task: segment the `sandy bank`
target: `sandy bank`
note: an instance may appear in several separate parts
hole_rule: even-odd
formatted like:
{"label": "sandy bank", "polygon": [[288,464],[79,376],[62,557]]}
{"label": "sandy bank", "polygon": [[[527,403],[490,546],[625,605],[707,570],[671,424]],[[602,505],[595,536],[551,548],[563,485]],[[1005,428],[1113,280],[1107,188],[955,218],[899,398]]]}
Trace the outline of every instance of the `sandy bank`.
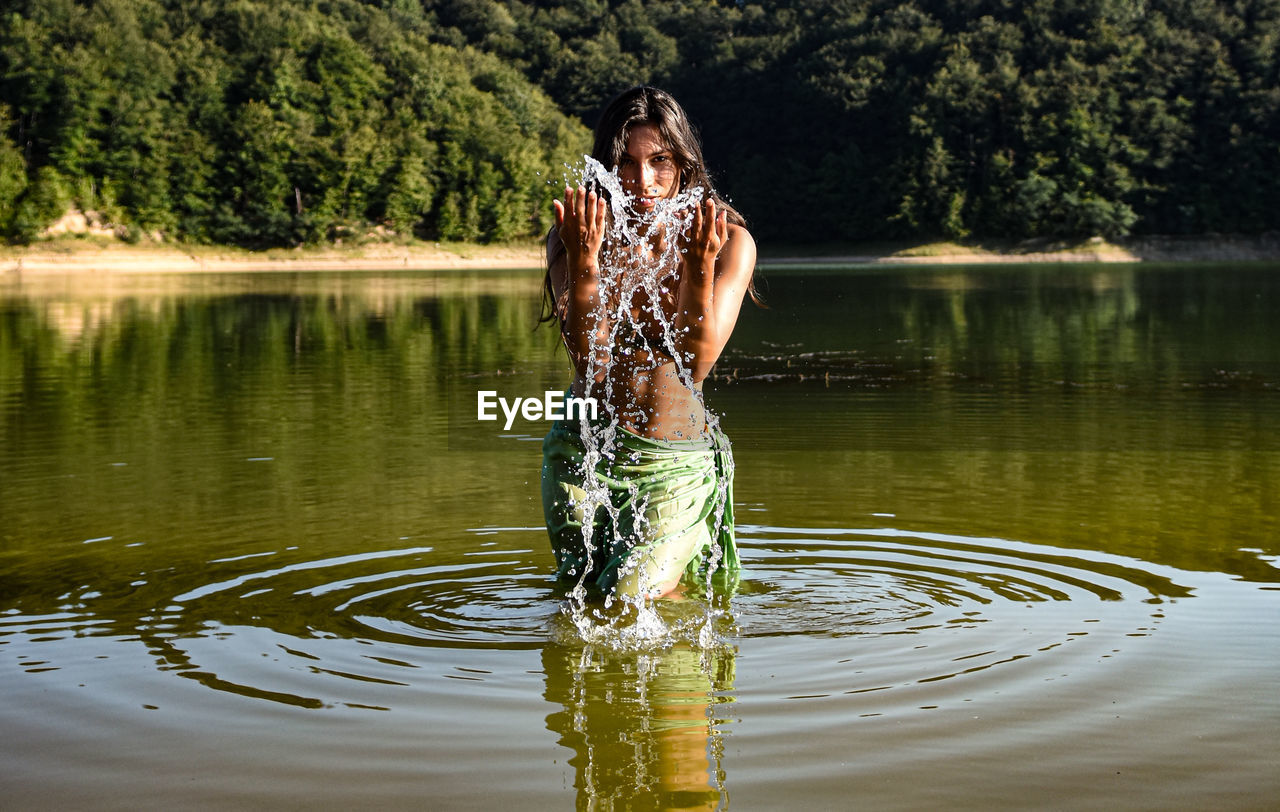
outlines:
{"label": "sandy bank", "polygon": [[[0,277],[55,273],[284,272],[375,270],[470,270],[536,268],[543,264],[540,244],[488,246],[433,244],[406,246],[381,245],[352,248],[280,250],[253,252],[214,248],[153,245],[135,246],[117,242],[99,243],[71,240],[0,249]],[[1144,237],[1113,244],[1096,239],[1077,244],[1027,243],[990,247],[946,243],[907,247],[863,247],[852,245],[828,247],[820,251],[769,251],[769,246],[762,246],[761,267],[816,264],[901,265],[1026,263],[1095,263],[1280,261],[1280,233],[1252,237],[1211,236],[1188,238]]]}
{"label": "sandy bank", "polygon": [[1073,244],[1066,244],[1038,241],[988,246],[970,246],[948,243],[861,252],[835,250],[818,254],[799,252],[794,255],[762,258],[761,265],[822,264],[898,264],[902,265],[973,264],[1192,262],[1235,262],[1280,261],[1280,233],[1258,236],[1144,237],[1109,243],[1099,238]]}
{"label": "sandy bank", "polygon": [[348,271],[353,270],[424,270],[534,268],[543,264],[540,246],[377,246],[368,248],[288,250],[257,252],[149,245],[141,247],[114,243],[102,244],[63,242],[52,244],[38,244],[24,248],[0,249],[0,274],[91,273],[256,272]]}

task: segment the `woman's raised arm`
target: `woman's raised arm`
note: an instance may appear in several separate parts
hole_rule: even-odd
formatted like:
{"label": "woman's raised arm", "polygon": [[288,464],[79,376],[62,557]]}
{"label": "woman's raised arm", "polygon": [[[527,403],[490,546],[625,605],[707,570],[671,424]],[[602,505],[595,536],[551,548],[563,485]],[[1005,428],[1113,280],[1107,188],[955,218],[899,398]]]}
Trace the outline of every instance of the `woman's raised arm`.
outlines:
{"label": "woman's raised arm", "polygon": [[725,212],[717,213],[714,200],[707,200],[695,211],[693,223],[685,245],[678,290],[675,324],[678,344],[695,383],[704,380],[718,359],[732,332],[755,268],[756,250],[754,240],[744,227],[728,224]]}
{"label": "woman's raised arm", "polygon": [[606,202],[598,195],[580,186],[576,191],[566,187],[564,201],[554,201],[556,229],[548,243],[548,257],[552,256],[553,241],[558,239],[565,249],[550,264],[554,309],[560,322],[562,335],[577,374],[586,376],[594,361],[595,379],[602,380],[610,359],[608,344],[609,326],[607,319],[597,318],[600,274],[599,257],[606,229]]}

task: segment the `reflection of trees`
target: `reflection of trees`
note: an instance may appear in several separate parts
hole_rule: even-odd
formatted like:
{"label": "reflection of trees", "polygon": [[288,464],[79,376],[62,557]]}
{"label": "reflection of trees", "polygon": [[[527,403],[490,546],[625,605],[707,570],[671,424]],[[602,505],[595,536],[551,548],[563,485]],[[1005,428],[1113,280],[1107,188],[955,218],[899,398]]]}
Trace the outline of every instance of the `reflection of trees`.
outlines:
{"label": "reflection of trees", "polygon": [[[930,520],[945,532],[968,532],[1095,549],[1189,569],[1223,571],[1262,581],[1275,575],[1269,565],[1238,552],[1242,546],[1274,550],[1277,480],[1274,392],[1280,381],[1280,333],[1274,329],[1280,278],[1271,267],[1239,265],[1151,267],[1128,266],[918,269],[777,276],[770,280],[770,312],[745,308],[724,372],[739,367],[738,382],[708,395],[728,415],[738,454],[737,495],[767,494],[773,522],[847,526],[851,505]],[[743,382],[755,373],[776,373],[781,384]],[[790,417],[784,433],[775,426],[778,414]]]}
{"label": "reflection of trees", "polygon": [[275,289],[221,296],[184,295],[182,290],[132,296],[128,291],[88,298],[66,295],[9,299],[0,323],[0,388],[7,406],[0,416],[0,434],[10,449],[37,430],[44,441],[78,437],[87,424],[147,423],[158,427],[175,420],[199,421],[198,409],[212,407],[209,417],[232,424],[314,419],[330,410],[369,415],[392,409],[419,416],[444,408],[441,382],[455,375],[541,363],[554,356],[555,330],[532,331],[537,311],[537,278],[531,277],[493,290],[455,290],[436,293],[431,279],[397,290],[345,289],[342,280],[301,293]]}
{"label": "reflection of trees", "polygon": [[656,653],[621,653],[591,646],[550,644],[543,649],[547,700],[563,707],[547,716],[547,725],[574,754],[568,762],[574,767],[578,809],[712,809],[728,807],[721,734],[712,710],[721,693],[732,689],[734,678],[734,652],[725,650],[696,650],[684,643]]}
{"label": "reflection of trees", "polygon": [[[555,330],[535,330],[541,274],[532,273],[351,275],[62,278],[9,288],[0,295],[0,515],[5,549],[46,565],[5,568],[0,581],[34,610],[56,605],[53,597],[83,583],[81,572],[117,574],[123,592],[174,588],[151,577],[146,587],[124,588],[154,562],[146,547],[118,548],[123,543],[165,544],[167,564],[194,574],[229,547],[257,543],[270,550],[305,545],[307,556],[327,554],[316,546],[324,538],[343,551],[353,538],[389,543],[432,522],[464,527],[476,525],[475,505],[457,495],[483,492],[501,479],[497,454],[432,464],[446,449],[450,383],[478,373],[525,368],[540,386],[560,388],[568,378]],[[514,496],[505,504],[487,504],[487,517],[520,507]],[[81,539],[114,536],[113,546],[80,544]],[[65,556],[66,567],[48,566],[51,556]],[[523,448],[536,471],[535,448]]]}
{"label": "reflection of trees", "polygon": [[1049,266],[952,269],[939,272],[918,268],[869,273],[781,274],[770,280],[770,311],[745,308],[726,359],[715,371],[722,377],[767,374],[778,380],[833,381],[879,389],[892,384],[928,385],[941,390],[978,382],[1015,390],[1037,385],[1068,383],[1073,386],[1141,384],[1175,389],[1199,383],[1221,365],[1280,359],[1270,302],[1280,295],[1280,281],[1270,268],[1221,266],[1149,268],[1128,265],[1087,268]]}

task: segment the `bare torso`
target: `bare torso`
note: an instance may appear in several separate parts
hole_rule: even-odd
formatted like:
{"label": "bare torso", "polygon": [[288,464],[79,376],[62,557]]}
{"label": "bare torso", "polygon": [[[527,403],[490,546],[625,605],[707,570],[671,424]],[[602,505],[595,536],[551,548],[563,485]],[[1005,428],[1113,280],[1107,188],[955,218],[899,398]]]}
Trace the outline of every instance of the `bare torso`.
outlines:
{"label": "bare torso", "polygon": [[[642,273],[651,278],[662,255],[670,257],[659,237],[625,261],[610,253],[608,262],[596,263],[600,243],[585,253],[576,239],[577,274],[571,280],[567,252],[557,228],[548,233],[548,281],[555,314],[576,372],[571,392],[577,397],[594,396],[607,417],[633,433],[656,439],[677,440],[703,437],[708,427],[701,397],[702,384],[731,333],[755,263],[755,244],[744,228],[726,223],[722,214],[717,224],[714,203],[707,201],[704,212],[696,211],[692,235],[674,265],[658,275],[657,292],[652,285],[616,285],[610,276],[617,273]],[[591,227],[598,236],[605,230],[604,214],[597,208]],[[567,190],[565,205],[581,211],[585,191],[579,190],[576,204]],[[625,307],[616,299],[619,287],[635,290]],[[585,222],[574,213],[575,230]],[[620,261],[630,268],[615,267]]]}
{"label": "bare torso", "polygon": [[[590,389],[609,418],[617,417],[619,426],[646,437],[672,440],[697,438],[704,433],[705,415],[701,399],[701,381],[693,383],[687,370],[682,379],[675,361],[671,358],[667,332],[674,320],[675,300],[672,278],[659,298],[662,322],[653,311],[655,307],[646,291],[637,291],[628,310],[631,319],[617,324],[614,344],[610,349],[611,363],[602,376],[598,376]],[[573,382],[573,395],[581,397],[587,393],[587,379],[579,373]]]}

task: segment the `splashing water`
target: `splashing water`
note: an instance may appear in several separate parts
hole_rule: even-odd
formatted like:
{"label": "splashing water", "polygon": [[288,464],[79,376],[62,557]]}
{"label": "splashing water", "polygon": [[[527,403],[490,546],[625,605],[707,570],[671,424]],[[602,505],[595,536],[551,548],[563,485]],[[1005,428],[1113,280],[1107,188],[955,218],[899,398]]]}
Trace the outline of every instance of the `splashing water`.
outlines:
{"label": "splashing water", "polygon": [[[646,315],[661,330],[657,341],[648,342],[654,368],[672,364],[678,383],[690,392],[705,416],[707,433],[719,433],[718,417],[707,407],[700,387],[695,380],[690,357],[680,347],[681,332],[662,302],[676,291],[685,244],[707,192],[698,185],[667,199],[656,200],[650,211],[637,210],[635,196],[626,191],[616,171],[585,155],[584,165],[566,175],[566,186],[595,189],[608,205],[606,234],[599,256],[598,294],[590,323],[607,326],[607,331],[592,330],[586,370],[584,396],[615,405],[627,397],[615,387],[615,364],[630,355],[628,336],[640,333]],[[646,595],[654,584],[642,584],[639,596],[605,595],[602,607],[590,607],[586,581],[591,568],[586,566],[571,590],[564,611],[581,641],[622,650],[664,649],[681,641],[706,650],[723,644],[719,628],[725,626],[726,610],[712,607],[712,575],[725,556],[716,538],[725,516],[733,461],[729,458],[723,476],[717,478],[712,515],[712,548],[702,568],[707,576],[700,617],[667,619]],[[620,450],[619,408],[611,408],[602,420],[591,420],[579,409],[578,428],[584,450],[581,494],[574,503],[585,518],[604,512],[613,538],[597,538],[600,528],[588,520],[581,525],[585,560],[592,561],[595,551],[625,545],[626,525],[597,469],[603,461],[614,462]],[[630,529],[633,539],[645,537],[648,504],[632,483],[633,523]],[[638,566],[630,559],[619,569],[621,578]]]}

